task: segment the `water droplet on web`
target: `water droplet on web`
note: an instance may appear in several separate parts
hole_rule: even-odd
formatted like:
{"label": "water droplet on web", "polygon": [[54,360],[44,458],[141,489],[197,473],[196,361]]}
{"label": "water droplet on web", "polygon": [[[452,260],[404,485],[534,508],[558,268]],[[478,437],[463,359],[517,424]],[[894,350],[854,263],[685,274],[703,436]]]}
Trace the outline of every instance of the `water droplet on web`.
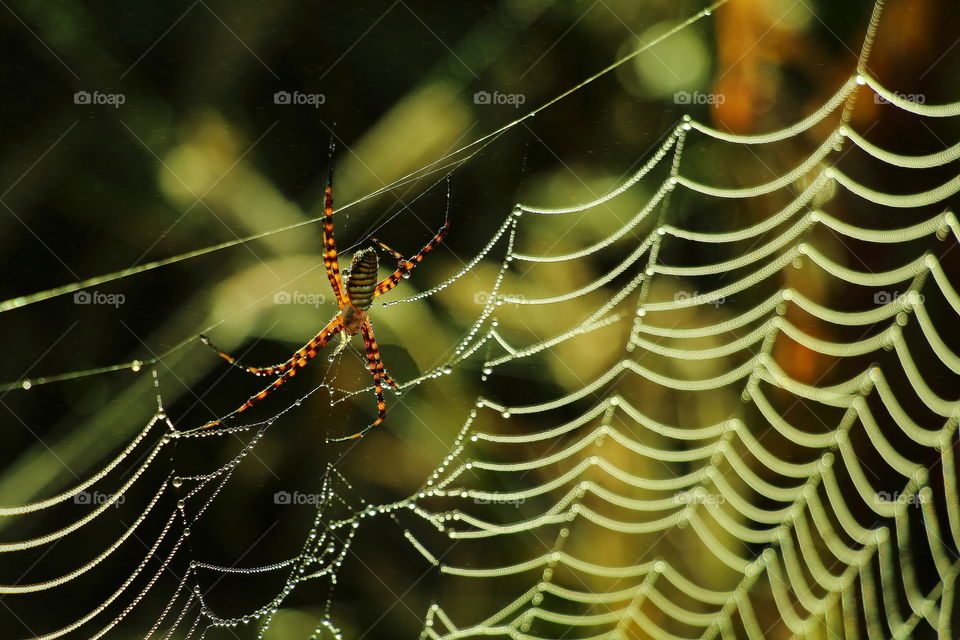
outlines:
{"label": "water droplet on web", "polygon": [[175,488],[179,488],[183,483],[183,481],[181,477],[177,476],[178,477],[174,477],[171,481],[171,485]]}
{"label": "water droplet on web", "polygon": [[31,381],[29,380],[24,380],[21,385],[24,390],[28,390],[33,386]]}
{"label": "water droplet on web", "polygon": [[142,362],[138,360],[134,360],[131,364],[130,367],[133,372],[138,372],[141,370],[142,366]]}

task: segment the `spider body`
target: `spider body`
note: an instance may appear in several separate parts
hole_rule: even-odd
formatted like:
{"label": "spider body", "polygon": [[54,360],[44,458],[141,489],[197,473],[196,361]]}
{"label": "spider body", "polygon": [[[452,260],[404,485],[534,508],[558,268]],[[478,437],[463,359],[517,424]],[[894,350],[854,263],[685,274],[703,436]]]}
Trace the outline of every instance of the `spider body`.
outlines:
{"label": "spider body", "polygon": [[367,312],[372,305],[376,289],[378,270],[378,257],[374,248],[369,247],[355,253],[352,259],[350,271],[346,278],[345,288],[349,304],[344,305],[342,312],[343,319],[342,340],[338,353],[345,348],[351,337],[361,332],[368,318]]}
{"label": "spider body", "polygon": [[[448,218],[430,242],[411,258],[407,259],[375,238],[370,239],[376,246],[367,247],[354,254],[349,272],[345,279],[341,276],[334,237],[332,179],[332,172],[325,193],[324,243],[324,265],[339,311],[329,323],[310,341],[283,363],[269,367],[248,367],[241,364],[236,358],[215,348],[206,337],[201,335],[201,340],[216,351],[225,360],[247,372],[260,376],[278,375],[277,379],[268,386],[225,417],[208,422],[201,429],[211,428],[221,423],[225,418],[242,412],[261,400],[307,365],[331,339],[340,333],[342,341],[330,360],[346,348],[352,336],[361,333],[365,344],[367,367],[373,378],[378,410],[378,418],[361,431],[350,436],[339,438],[327,438],[330,442],[357,438],[384,421],[386,408],[382,392],[383,384],[396,388],[396,384],[385,371],[368,313],[375,298],[391,290],[435,247],[442,241],[449,228]],[[378,261],[376,245],[388,252],[398,260],[398,268],[387,278],[377,283]]]}
{"label": "spider body", "polygon": [[351,307],[357,311],[365,312],[369,309],[373,301],[377,282],[378,258],[375,249],[371,247],[362,250],[354,254],[346,284],[346,288]]}

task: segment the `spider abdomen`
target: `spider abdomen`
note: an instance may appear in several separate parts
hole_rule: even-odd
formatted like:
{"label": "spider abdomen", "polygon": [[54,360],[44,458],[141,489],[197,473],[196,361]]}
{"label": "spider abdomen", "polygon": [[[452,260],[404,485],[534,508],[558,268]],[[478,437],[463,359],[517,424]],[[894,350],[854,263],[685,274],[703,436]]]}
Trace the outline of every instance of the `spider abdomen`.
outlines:
{"label": "spider abdomen", "polygon": [[346,284],[347,293],[354,308],[360,311],[365,311],[371,307],[377,282],[378,264],[377,254],[374,249],[370,248],[359,251],[354,255],[351,263],[350,274]]}

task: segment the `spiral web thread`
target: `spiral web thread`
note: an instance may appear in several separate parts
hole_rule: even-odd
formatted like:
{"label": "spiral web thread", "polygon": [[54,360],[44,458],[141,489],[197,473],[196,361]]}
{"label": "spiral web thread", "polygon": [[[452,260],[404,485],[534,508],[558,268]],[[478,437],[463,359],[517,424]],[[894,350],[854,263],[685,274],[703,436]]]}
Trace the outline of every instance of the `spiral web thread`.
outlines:
{"label": "spiral web thread", "polygon": [[[538,300],[496,290],[499,303],[542,305],[574,300],[626,275],[626,285],[568,333],[523,348],[508,344],[493,325],[467,352],[472,353],[485,341],[497,341],[505,354],[489,358],[484,373],[611,325],[632,321],[620,303],[633,299],[636,313],[624,356],[603,375],[552,401],[516,407],[485,396],[467,420],[457,447],[409,505],[456,541],[502,540],[534,531],[544,550],[514,564],[482,567],[436,563],[445,574],[474,580],[533,575],[530,585],[501,609],[460,624],[439,603],[430,608],[423,637],[448,638],[496,635],[515,637],[657,638],[771,637],[908,638],[922,631],[954,638],[953,613],[960,533],[955,451],[959,401],[937,395],[919,368],[904,335],[910,324],[918,326],[932,353],[953,376],[960,374],[960,359],[942,338],[960,315],[960,297],[940,261],[959,239],[956,215],[941,203],[960,190],[960,175],[931,190],[899,196],[861,184],[832,165],[834,157],[853,144],[882,163],[913,170],[936,168],[960,159],[960,143],[928,156],[903,156],[874,145],[848,126],[861,85],[901,110],[925,118],[959,116],[960,104],[923,105],[904,99],[867,74],[866,63],[883,8],[876,4],[856,73],[820,108],[795,125],[763,135],[735,136],[685,118],[650,161],[617,189],[582,205],[550,209],[519,205],[505,226],[514,238],[524,216],[572,214],[596,208],[628,190],[672,154],[671,171],[636,216],[608,238],[573,253],[543,257],[507,251],[501,274],[522,261],[552,263],[579,259],[609,247],[660,212],[661,217],[622,262],[590,285]],[[680,173],[682,150],[696,134],[735,144],[767,145],[802,134],[839,111],[839,124],[804,162],[778,179],[749,188],[716,187],[690,179]],[[838,311],[783,286],[755,307],[719,323],[677,329],[656,319],[678,310],[705,308],[774,280],[786,269],[811,263],[843,285],[901,290],[876,294],[877,307],[862,311]],[[886,370],[872,363],[841,383],[816,387],[790,378],[771,354],[780,333],[806,349],[841,360],[892,350],[912,393],[941,422],[939,430],[920,427],[895,394]],[[669,195],[681,187],[712,198],[756,198],[798,183],[807,185],[789,204],[756,224],[740,229],[705,232],[664,223]],[[709,425],[662,424],[618,393],[617,384],[633,374],[662,387],[699,394],[732,387],[739,403],[725,420]],[[615,537],[636,536],[635,549],[667,535],[682,536],[681,546],[707,556],[730,577],[728,589],[693,582],[678,561],[650,552],[633,564],[603,565],[587,556],[590,527]],[[880,244],[930,240],[908,263],[886,271],[855,270],[835,261],[803,238],[817,225],[856,241]],[[940,214],[892,229],[874,229],[848,223],[827,212],[830,190],[839,188],[876,205],[908,211],[940,205]],[[664,264],[657,259],[665,242],[726,243],[755,240],[751,249],[737,258],[703,266]],[[769,398],[779,389],[799,402],[839,408],[843,416],[821,433],[800,429],[781,416]],[[667,360],[710,360],[742,354],[740,365],[705,379],[686,379],[639,363],[652,353]],[[863,329],[863,340],[833,343],[810,335],[786,318],[790,304],[825,322]],[[551,412],[599,398],[581,417],[534,433],[515,433],[495,416],[540,415],[549,425]],[[675,290],[682,280],[737,271],[748,271],[730,284],[705,292],[650,299],[655,284]],[[873,485],[863,459],[880,458],[903,479],[891,492]],[[644,477],[629,473],[621,461],[634,455],[688,472]],[[546,496],[552,504],[536,516],[519,518],[514,505]],[[423,506],[433,495],[460,499],[463,508],[432,512]],[[946,302],[950,316],[937,326],[927,308],[933,295]],[[786,440],[803,461],[781,458],[763,442]],[[497,523],[477,515],[470,503],[500,505]],[[530,475],[544,482],[512,491],[498,489]],[[905,438],[926,452],[916,457],[895,444]],[[853,430],[865,433],[870,452],[854,447]],[[534,443],[554,443],[542,456],[526,457]],[[921,545],[928,560],[923,566],[912,558]],[[869,510],[875,525],[866,527],[860,514]],[[601,578],[610,590],[590,588]],[[719,345],[700,349],[705,338]],[[494,429],[477,429],[480,419]]]}
{"label": "spiral web thread", "polygon": [[[890,167],[921,171],[960,160],[960,143],[930,155],[904,156],[876,146],[849,126],[857,97],[876,95],[918,118],[960,117],[960,102],[936,105],[912,103],[870,76],[865,65],[880,22],[882,3],[876,4],[856,71],[818,110],[794,125],[762,135],[725,134],[686,116],[642,168],[613,190],[590,202],[560,209],[517,204],[480,253],[448,281],[396,304],[420,300],[453,285],[484,259],[502,250],[502,261],[482,311],[448,362],[403,387],[441,376],[465,361],[483,359],[483,380],[496,379],[498,368],[534,359],[590,333],[629,326],[622,352],[606,373],[551,401],[516,405],[491,397],[478,397],[448,455],[414,495],[393,504],[371,505],[358,498],[333,466],[325,474],[315,519],[297,555],[263,567],[222,567],[194,558],[144,638],[203,638],[212,628],[254,625],[263,636],[286,599],[304,581],[327,580],[332,591],[316,635],[338,637],[333,587],[356,534],[367,519],[391,517],[424,560],[451,579],[480,583],[506,578],[528,584],[502,606],[460,622],[441,601],[427,611],[422,638],[504,635],[516,638],[751,638],[777,637],[908,638],[922,631],[952,638],[960,527],[955,451],[959,400],[937,395],[907,341],[912,328],[955,386],[960,359],[943,337],[960,315],[960,297],[941,261],[960,239],[957,217],[943,202],[960,190],[960,175],[931,190],[897,196],[860,183],[833,166],[839,154],[853,145]],[[64,503],[111,475],[123,461],[139,456],[137,468],[109,499],[67,527],[33,539],[0,543],[0,552],[16,552],[60,542],[117,503],[175,441],[253,433],[237,457],[207,475],[166,477],[137,520],[102,552],[67,574],[37,583],[0,585],[3,597],[55,589],[85,574],[122,548],[170,490],[180,498],[140,564],[100,605],[69,625],[34,638],[105,637],[147,598],[163,572],[188,551],[191,530],[281,413],[262,423],[203,433],[180,432],[165,415],[158,387],[156,413],[127,448],[99,472],[62,494],[30,504],[0,508],[0,517],[25,517]],[[791,139],[832,118],[839,122],[807,159],[779,178],[748,188],[715,187],[683,176],[682,151],[700,136],[736,145],[763,145]],[[652,193],[640,211],[610,236],[585,248],[563,255],[536,255],[515,250],[529,218],[591,212],[642,183]],[[750,199],[798,185],[804,186],[782,209],[744,228],[706,232],[671,223],[670,197],[681,189],[713,199]],[[697,396],[732,389],[728,417],[710,424],[660,423],[620,391],[633,378]],[[502,290],[521,265],[566,264],[626,244],[627,256],[593,283],[542,299]],[[566,332],[533,344],[513,345],[498,330],[497,309],[506,303],[534,309],[588,297],[605,301]],[[683,549],[699,553],[723,579],[709,585],[696,582],[682,562],[652,550],[629,564],[607,565],[584,554],[586,526],[602,531],[604,541],[682,539]],[[271,601],[241,617],[223,618],[205,604],[200,575],[283,573],[284,586]],[[824,387],[797,381],[778,365],[773,348],[780,335],[838,362],[889,352],[899,371],[872,362],[844,380]],[[838,263],[805,238],[818,227],[864,244],[922,246],[911,260],[886,271],[860,270]],[[838,311],[782,284],[785,271],[798,267],[818,269],[844,287],[884,288],[877,305],[861,311]],[[840,189],[873,204],[902,211],[938,207],[940,214],[888,230],[856,225],[829,214],[830,194]],[[513,564],[463,566],[445,562],[437,536],[460,545],[493,543],[531,550],[511,541],[532,533],[544,548]],[[671,243],[744,243],[751,247],[735,259],[699,266],[664,263],[659,253]],[[777,410],[773,396],[785,394],[802,404],[836,409],[839,419],[818,433],[795,426]],[[861,339],[835,343],[809,334],[788,319],[791,306],[834,326],[860,328]],[[722,300],[765,286],[774,292],[740,313],[711,323]],[[873,484],[865,460],[881,459],[901,480],[889,493]],[[679,376],[684,362],[740,362],[705,379]],[[678,290],[689,279],[721,275],[730,283],[692,295]],[[513,433],[508,419],[517,414],[548,423],[542,431]],[[558,424],[551,413],[591,403],[578,417]],[[700,324],[679,328],[668,318],[691,309]],[[925,427],[908,406],[920,404],[940,427]],[[766,443],[786,442],[795,454],[785,460]],[[549,505],[538,514],[514,506],[545,500]],[[897,397],[902,383],[916,396],[907,404]],[[649,477],[629,472],[634,467],[662,469]],[[659,184],[649,185],[658,169],[669,174]]]}

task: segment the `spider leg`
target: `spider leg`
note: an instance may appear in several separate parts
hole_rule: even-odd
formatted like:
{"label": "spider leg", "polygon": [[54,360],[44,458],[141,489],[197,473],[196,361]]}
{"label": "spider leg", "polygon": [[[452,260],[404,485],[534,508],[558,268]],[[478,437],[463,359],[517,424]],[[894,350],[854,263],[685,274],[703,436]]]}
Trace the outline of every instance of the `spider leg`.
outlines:
{"label": "spider leg", "polygon": [[297,357],[296,354],[286,361],[279,364],[266,367],[258,367],[248,366],[239,361],[239,359],[221,350],[213,344],[206,335],[201,334],[199,337],[202,342],[209,347],[222,358],[232,365],[243,371],[259,376],[267,376],[282,373],[288,369]]}
{"label": "spider leg", "polygon": [[[445,220],[443,225],[431,241],[421,249],[418,253],[408,260],[400,258],[400,264],[398,269],[392,274],[377,285],[374,292],[374,297],[379,296],[389,291],[397,285],[406,273],[410,271],[425,258],[424,257],[442,241],[449,229],[449,220]],[[387,249],[398,256],[392,249]]]}
{"label": "spider leg", "polygon": [[202,430],[221,424],[225,419],[244,411],[265,398],[273,391],[295,375],[298,370],[306,366],[308,362],[318,354],[320,349],[333,337],[343,329],[342,317],[339,313],[331,321],[314,339],[294,354],[290,367],[278,378],[260,392],[252,396],[242,405],[222,418],[211,421],[201,427]]}
{"label": "spider leg", "polygon": [[332,180],[333,176],[332,153],[332,140],[331,142],[331,155],[329,175],[325,193],[324,241],[325,245],[324,252],[324,266],[338,305],[341,310],[346,302],[340,272],[336,246],[334,236]]}
{"label": "spider leg", "polygon": [[371,242],[375,243],[384,250],[394,256],[397,260],[402,262],[404,259],[402,255],[397,251],[388,246],[384,243],[375,237],[370,237]]}
{"label": "spider leg", "polygon": [[365,433],[381,424],[385,419],[386,407],[383,396],[382,382],[385,376],[389,379],[384,370],[378,347],[374,338],[369,319],[361,327],[366,348],[367,366],[373,376],[374,382],[374,389],[377,400],[378,416],[373,422],[360,431],[349,436],[334,438],[327,438],[327,442],[339,442],[361,438]]}
{"label": "spider leg", "polygon": [[[368,318],[361,329],[364,341],[368,354],[371,353],[375,355],[377,368],[384,385],[397,389],[397,384],[387,373],[383,364],[379,348],[374,335],[372,324]],[[370,372],[373,373],[373,368]]]}
{"label": "spider leg", "polygon": [[383,367],[382,361],[383,360],[379,361],[381,375],[383,382],[385,385],[394,389],[397,389],[398,387],[397,383],[387,374]]}

